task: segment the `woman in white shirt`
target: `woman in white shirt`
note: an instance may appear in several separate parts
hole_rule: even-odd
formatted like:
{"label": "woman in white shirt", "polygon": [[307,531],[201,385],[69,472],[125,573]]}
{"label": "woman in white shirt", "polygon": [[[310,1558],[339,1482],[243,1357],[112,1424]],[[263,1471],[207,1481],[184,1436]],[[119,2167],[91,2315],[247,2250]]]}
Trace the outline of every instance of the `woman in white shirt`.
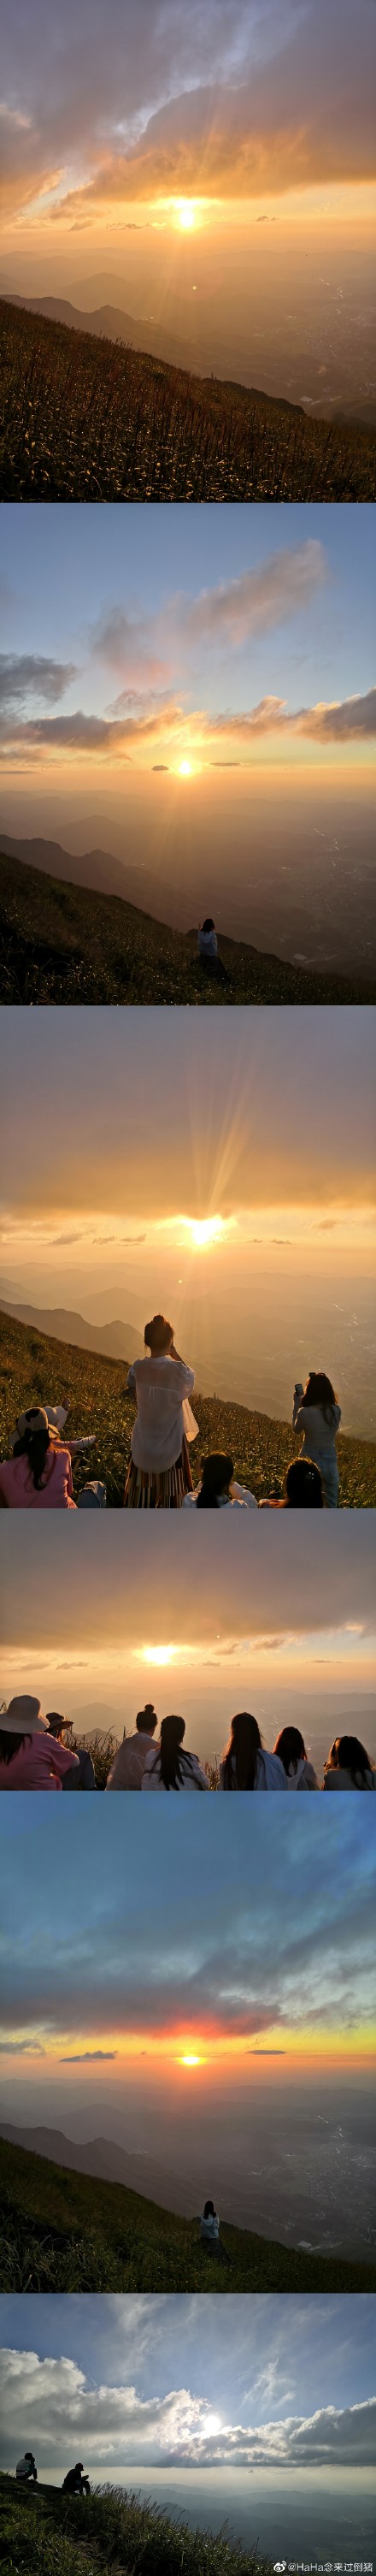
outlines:
{"label": "woman in white shirt", "polygon": [[181,1508],[186,1490],[193,1485],[187,1444],[197,1437],[198,1428],[189,1401],[194,1385],[194,1373],[175,1350],[173,1326],[162,1316],[157,1314],[145,1328],[144,1339],[148,1357],[136,1361],[128,1371],[127,1389],[136,1394],[137,1413],[131,1439],[131,1456],[124,1493],[124,1508]]}
{"label": "woman in white shirt", "polygon": [[208,1457],[201,1460],[201,1482],[198,1490],[185,1496],[184,1507],[207,1508],[217,1508],[229,1505],[234,1508],[239,1507],[257,1507],[256,1496],[247,1488],[242,1486],[234,1480],[234,1464],[232,1459],[223,1453],[211,1453]]}
{"label": "woman in white shirt", "polygon": [[186,1724],[177,1714],[170,1714],[161,1722],[160,1743],[147,1754],[141,1785],[142,1792],[153,1790],[161,1792],[178,1791],[208,1791],[208,1781],[197,1757],[182,1750]]}
{"label": "woman in white shirt", "polygon": [[221,1791],[253,1791],[278,1791],[284,1793],[287,1789],[287,1778],[282,1763],[276,1755],[267,1753],[262,1746],[260,1731],[256,1720],[250,1713],[242,1711],[232,1719],[229,1741],[220,1765],[219,1787]]}
{"label": "woman in white shirt", "polygon": [[327,1762],[324,1767],[324,1791],[360,1791],[367,1792],[376,1790],[376,1771],[365,1748],[359,1740],[351,1736],[335,1738]]}
{"label": "woman in white shirt", "polygon": [[325,1373],[310,1371],[304,1391],[301,1382],[295,1383],[292,1420],[294,1431],[303,1433],[303,1446],[300,1455],[314,1462],[320,1470],[325,1508],[336,1508],[338,1503],[339,1474],[336,1450],[336,1439],[341,1417],[341,1410],[337,1403],[331,1382]]}
{"label": "woman in white shirt", "polygon": [[219,2229],[219,2218],[212,2201],[208,2200],[205,2204],[203,2213],[200,2217],[200,2238],[206,2252],[215,2255],[230,2264],[230,2258],[226,2248],[220,2240]]}
{"label": "woman in white shirt", "polygon": [[299,1730],[292,1726],[284,1728],[277,1737],[274,1752],[282,1763],[285,1771],[288,1791],[318,1791],[319,1785],[314,1768],[307,1756],[304,1740]]}

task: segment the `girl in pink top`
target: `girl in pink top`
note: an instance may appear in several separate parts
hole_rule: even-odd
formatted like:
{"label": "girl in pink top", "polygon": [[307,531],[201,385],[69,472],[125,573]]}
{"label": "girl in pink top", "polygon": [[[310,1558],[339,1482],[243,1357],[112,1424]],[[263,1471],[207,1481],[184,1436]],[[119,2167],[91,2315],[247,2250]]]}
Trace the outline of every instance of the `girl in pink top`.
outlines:
{"label": "girl in pink top", "polygon": [[61,1791],[63,1778],[68,1769],[78,1766],[78,1757],[67,1749],[50,1734],[47,1720],[41,1714],[40,1701],[26,1694],[12,1700],[8,1709],[0,1710],[0,1793],[7,1790]]}
{"label": "girl in pink top", "polygon": [[21,1417],[24,1426],[14,1446],[12,1457],[0,1463],[0,1505],[9,1508],[76,1508],[73,1495],[71,1455],[69,1448],[61,1444],[51,1432],[46,1411],[36,1409],[29,1417]]}

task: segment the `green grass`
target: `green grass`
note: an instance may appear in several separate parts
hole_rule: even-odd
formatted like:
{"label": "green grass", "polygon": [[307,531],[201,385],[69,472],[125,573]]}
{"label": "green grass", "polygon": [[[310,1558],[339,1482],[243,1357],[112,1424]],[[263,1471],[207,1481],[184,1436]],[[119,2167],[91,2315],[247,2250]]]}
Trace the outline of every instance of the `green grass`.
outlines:
{"label": "green grass", "polygon": [[[108,1507],[121,1508],[134,1418],[134,1400],[124,1392],[128,1362],[120,1363],[57,1340],[0,1313],[0,1457],[8,1455],[9,1434],[20,1411],[35,1403],[53,1404],[70,1399],[67,1430],[72,1438],[88,1432],[95,1433],[95,1446],[73,1466],[73,1484],[76,1497],[89,1476],[99,1476],[106,1482]],[[288,1424],[214,1395],[205,1397],[194,1391],[194,1405],[200,1434],[190,1453],[194,1484],[199,1482],[201,1453],[221,1450],[233,1457],[237,1478],[255,1492],[257,1498],[283,1495],[287,1463],[300,1448]],[[340,1434],[338,1445],[341,1507],[376,1506],[376,1443]]]}
{"label": "green grass", "polygon": [[85,2500],[65,2497],[59,2489],[41,2485],[21,2493],[11,2478],[0,2474],[0,2564],[6,2576],[111,2576],[146,2576],[272,2576],[271,2562],[256,2555],[256,2550],[232,2542],[230,2536],[191,2531],[186,2523],[159,2510],[155,2505],[112,2485],[96,2490]]}
{"label": "green grass", "polygon": [[221,2233],[231,2264],[215,2262],[200,2244],[197,2220],[185,2220],[119,2184],[112,2184],[60,2166],[0,2139],[0,2170],[2,2221],[0,2247],[0,2289],[2,2293],[182,2292],[241,2293],[245,2291],[361,2291],[376,2289],[376,2264],[311,2255],[224,2222]]}
{"label": "green grass", "polygon": [[376,441],[371,432],[307,418],[299,408],[235,384],[197,377],[131,349],[2,302],[0,306],[1,373],[3,390],[0,424],[0,496],[3,500],[48,501],[279,501],[362,502],[374,499],[376,488]]}
{"label": "green grass", "polygon": [[300,968],[242,942],[220,935],[219,949],[231,981],[228,987],[207,977],[197,954],[197,930],[183,934],[123,900],[77,887],[0,853],[0,996],[5,1004],[89,1003],[182,1004],[219,1008],[248,1003],[299,1004],[318,1002],[330,1005],[372,1001],[376,998],[376,982]]}

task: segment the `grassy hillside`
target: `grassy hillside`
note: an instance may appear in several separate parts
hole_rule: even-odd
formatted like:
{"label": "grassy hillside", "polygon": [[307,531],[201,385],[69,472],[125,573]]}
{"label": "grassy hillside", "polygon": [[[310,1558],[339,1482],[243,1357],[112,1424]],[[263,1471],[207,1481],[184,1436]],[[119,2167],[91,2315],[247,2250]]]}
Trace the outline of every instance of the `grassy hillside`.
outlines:
{"label": "grassy hillside", "polygon": [[[128,1366],[63,1343],[0,1313],[0,1457],[7,1456],[9,1435],[18,1414],[30,1404],[70,1402],[67,1431],[72,1438],[94,1431],[96,1446],[74,1464],[73,1481],[75,1496],[90,1476],[99,1476],[106,1481],[108,1505],[121,1508],[134,1416],[134,1400],[124,1392]],[[200,1434],[190,1453],[194,1484],[199,1482],[201,1454],[221,1450],[233,1456],[236,1476],[258,1497],[283,1494],[287,1462],[300,1449],[288,1424],[216,1396],[202,1396],[195,1388],[194,1403]],[[376,1505],[376,1443],[343,1435],[339,1437],[340,1503],[345,1508]]]}
{"label": "grassy hillside", "polygon": [[120,2185],[104,2182],[60,2166],[0,2139],[0,2172],[2,2217],[0,2247],[0,2292],[165,2292],[207,2291],[212,2293],[254,2291],[357,2291],[376,2290],[376,2264],[310,2255],[225,2223],[221,2231],[231,2264],[215,2262],[200,2244],[197,2220],[185,2220]]}
{"label": "grassy hillside", "polygon": [[181,933],[120,898],[81,889],[0,852],[0,998],[7,1004],[68,1003],[184,1004],[220,1007],[241,1003],[296,1004],[317,1002],[343,1004],[370,1001],[376,998],[376,983],[297,967],[227,936],[220,936],[220,952],[231,981],[226,987],[206,976],[197,954],[197,932]]}
{"label": "grassy hillside", "polygon": [[14,2576],[111,2576],[138,2576],[272,2576],[271,2561],[259,2558],[256,2550],[232,2542],[230,2537],[190,2531],[187,2524],[115,2486],[98,2489],[84,2500],[64,2496],[58,2489],[43,2485],[21,2492],[12,2478],[0,2474],[0,2563],[6,2576],[14,2569]]}
{"label": "grassy hillside", "polygon": [[3,392],[0,434],[0,496],[3,500],[50,501],[282,501],[360,502],[374,499],[376,487],[376,442],[371,432],[306,418],[301,409],[236,384],[195,377],[160,360],[2,302],[0,306],[0,334]]}
{"label": "grassy hillside", "polygon": [[[123,1501],[134,1414],[134,1396],[125,1395],[126,1360],[100,1360],[96,1351],[74,1349],[71,1342],[55,1342],[47,1332],[34,1332],[30,1324],[20,1324],[7,1314],[0,1314],[0,1459],[8,1455],[8,1437],[17,1413],[26,1412],[27,1404],[62,1404],[70,1398],[70,1416],[66,1427],[73,1441],[83,1432],[95,1432],[95,1448],[75,1461],[71,1479],[77,1495],[89,1476],[104,1476],[109,1503],[117,1511]],[[282,1494],[288,1458],[299,1453],[299,1443],[287,1422],[273,1422],[269,1414],[255,1414],[243,1404],[225,1404],[221,1396],[203,1396],[195,1392],[198,1439],[190,1450],[194,1485],[201,1474],[201,1457],[208,1450],[225,1450],[234,1461],[234,1473],[256,1494]],[[337,1456],[340,1460],[340,1502],[345,1510],[361,1510],[361,1504],[376,1504],[376,1444],[371,1440],[350,1440],[350,1434],[337,1439]]]}

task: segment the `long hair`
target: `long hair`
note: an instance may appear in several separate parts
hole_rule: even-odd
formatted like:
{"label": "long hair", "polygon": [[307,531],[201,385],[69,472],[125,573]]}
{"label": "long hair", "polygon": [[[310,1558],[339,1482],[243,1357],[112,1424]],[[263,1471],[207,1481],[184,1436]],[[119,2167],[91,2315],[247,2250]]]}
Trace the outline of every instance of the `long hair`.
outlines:
{"label": "long hair", "polygon": [[40,1490],[42,1485],[43,1471],[50,1442],[50,1433],[48,1429],[44,1430],[33,1431],[31,1427],[28,1432],[21,1436],[14,1446],[13,1453],[14,1458],[26,1456],[30,1465],[35,1490]]}
{"label": "long hair", "polygon": [[164,1789],[168,1791],[180,1788],[184,1775],[188,1770],[192,1770],[191,1756],[186,1752],[182,1758],[181,1749],[185,1732],[185,1720],[173,1713],[162,1720],[160,1732],[160,1747],[155,1750],[155,1767],[159,1766]]}
{"label": "long hair", "polygon": [[331,1425],[336,1404],[336,1398],[334,1389],[327,1375],[322,1372],[309,1371],[306,1387],[300,1400],[303,1407],[308,1409],[312,1406],[318,1406],[322,1411],[326,1424]]}
{"label": "long hair", "polygon": [[223,1453],[212,1453],[201,1461],[201,1488],[197,1497],[197,1508],[219,1508],[218,1497],[226,1491],[232,1479],[234,1471],[234,1464],[232,1458],[228,1457]]}
{"label": "long hair", "polygon": [[345,1735],[334,1740],[327,1762],[324,1767],[326,1771],[332,1769],[340,1769],[348,1771],[356,1786],[356,1775],[360,1773],[365,1780],[366,1773],[372,1773],[372,1764],[369,1756],[363,1745],[355,1736]]}
{"label": "long hair", "polygon": [[287,1727],[281,1731],[274,1747],[274,1752],[279,1758],[288,1776],[291,1764],[295,1770],[301,1757],[307,1758],[305,1745],[301,1732],[293,1727]]}
{"label": "long hair", "polygon": [[24,1744],[33,1742],[31,1734],[21,1732],[19,1733],[12,1733],[0,1728],[0,1761],[9,1766],[15,1756]]}
{"label": "long hair", "polygon": [[203,2215],[206,2220],[210,2216],[215,2216],[216,2214],[212,2200],[207,2200],[204,2206],[204,2210]]}
{"label": "long hair", "polygon": [[262,1748],[261,1736],[257,1721],[252,1714],[244,1711],[235,1715],[231,1722],[231,1730],[229,1740],[223,1758],[222,1770],[224,1790],[230,1790],[232,1786],[233,1760],[235,1756],[236,1785],[238,1790],[254,1790],[256,1778],[258,1756]]}
{"label": "long hair", "polygon": [[145,1347],[149,1349],[153,1357],[166,1354],[173,1339],[174,1329],[163,1315],[158,1314],[147,1323],[144,1330],[144,1339]]}

